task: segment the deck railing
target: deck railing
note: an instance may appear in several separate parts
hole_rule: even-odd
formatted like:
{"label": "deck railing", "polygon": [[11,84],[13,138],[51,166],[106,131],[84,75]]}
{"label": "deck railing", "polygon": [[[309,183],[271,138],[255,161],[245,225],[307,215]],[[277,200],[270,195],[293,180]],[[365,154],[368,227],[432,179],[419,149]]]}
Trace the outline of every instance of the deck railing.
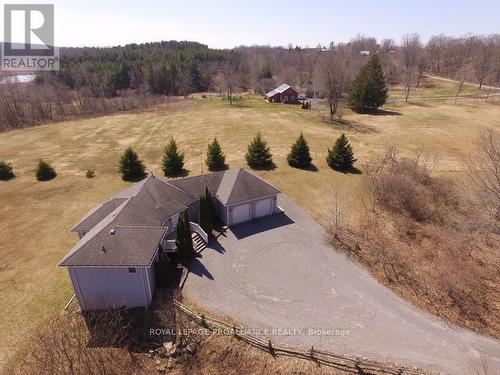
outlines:
{"label": "deck railing", "polygon": [[199,234],[202,239],[207,243],[209,242],[208,234],[196,223],[192,222],[190,222],[190,230],[194,232]]}

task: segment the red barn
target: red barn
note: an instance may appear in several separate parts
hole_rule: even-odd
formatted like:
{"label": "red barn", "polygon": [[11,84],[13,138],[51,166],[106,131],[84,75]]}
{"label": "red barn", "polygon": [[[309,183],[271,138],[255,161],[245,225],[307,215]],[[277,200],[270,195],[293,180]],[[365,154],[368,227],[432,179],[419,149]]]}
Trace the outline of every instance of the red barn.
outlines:
{"label": "red barn", "polygon": [[298,93],[292,88],[288,84],[283,84],[275,89],[265,94],[265,97],[268,102],[275,103],[279,103],[294,104],[298,103]]}

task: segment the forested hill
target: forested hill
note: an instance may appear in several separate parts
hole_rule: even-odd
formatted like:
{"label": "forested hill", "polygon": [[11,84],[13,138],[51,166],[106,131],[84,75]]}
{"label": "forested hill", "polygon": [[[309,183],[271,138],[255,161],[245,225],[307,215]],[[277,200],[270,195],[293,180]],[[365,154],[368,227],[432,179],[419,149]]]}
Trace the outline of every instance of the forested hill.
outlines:
{"label": "forested hill", "polygon": [[152,93],[170,95],[183,95],[195,91],[203,91],[208,88],[209,82],[206,70],[208,66],[217,64],[223,60],[224,55],[223,51],[210,49],[207,45],[188,41],[164,41],[155,43],[131,44],[123,46],[106,48],[62,48],[61,69],[58,75],[63,82],[73,89],[95,97],[104,96],[115,96],[120,90],[131,89],[135,90],[147,87]]}

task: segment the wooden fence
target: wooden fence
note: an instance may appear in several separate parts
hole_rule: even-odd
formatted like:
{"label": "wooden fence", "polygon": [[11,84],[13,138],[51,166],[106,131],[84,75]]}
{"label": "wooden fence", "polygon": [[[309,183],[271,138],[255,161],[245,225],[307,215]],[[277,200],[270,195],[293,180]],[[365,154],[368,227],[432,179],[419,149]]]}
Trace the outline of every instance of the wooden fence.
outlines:
{"label": "wooden fence", "polygon": [[436,372],[429,371],[411,367],[402,366],[395,364],[386,364],[360,357],[352,357],[334,354],[330,352],[317,349],[313,347],[309,349],[297,348],[293,348],[273,343],[270,339],[266,340],[247,333],[244,328],[229,324],[197,312],[177,301],[173,301],[177,310],[203,327],[213,330],[222,330],[243,341],[250,345],[265,351],[276,357],[279,356],[286,356],[298,358],[315,362],[317,364],[332,367],[356,374],[364,374],[368,375],[373,374],[408,375],[439,374]]}

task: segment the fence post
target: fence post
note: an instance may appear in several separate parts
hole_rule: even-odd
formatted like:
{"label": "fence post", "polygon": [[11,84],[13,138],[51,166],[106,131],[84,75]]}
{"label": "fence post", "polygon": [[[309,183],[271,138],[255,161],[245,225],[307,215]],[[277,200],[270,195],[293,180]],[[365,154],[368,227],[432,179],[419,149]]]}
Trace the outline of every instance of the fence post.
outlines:
{"label": "fence post", "polygon": [[205,328],[207,327],[206,318],[204,314],[201,314],[201,322],[202,326],[206,327]]}
{"label": "fence post", "polygon": [[310,356],[314,361],[314,346],[311,346],[310,352]]}
{"label": "fence post", "polygon": [[274,358],[275,356],[275,351],[272,345],[272,343],[270,339],[268,341],[268,349],[270,353]]}
{"label": "fence post", "polygon": [[239,338],[239,336],[237,332],[236,325],[237,324],[233,324],[233,333],[236,338]]}

